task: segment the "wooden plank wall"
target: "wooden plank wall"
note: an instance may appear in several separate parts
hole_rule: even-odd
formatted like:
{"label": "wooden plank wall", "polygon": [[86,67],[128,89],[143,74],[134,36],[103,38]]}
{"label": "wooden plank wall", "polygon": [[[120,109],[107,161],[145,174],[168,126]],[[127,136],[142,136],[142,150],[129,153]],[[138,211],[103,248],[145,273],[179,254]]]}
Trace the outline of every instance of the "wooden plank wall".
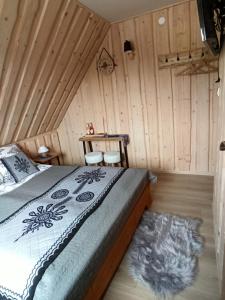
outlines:
{"label": "wooden plank wall", "polygon": [[33,157],[37,155],[38,151],[38,148],[42,145],[44,145],[48,147],[50,151],[60,154],[60,163],[63,164],[63,157],[59,139],[57,131],[52,131],[47,133],[30,138],[17,142],[17,144],[21,147],[23,151],[29,155],[29,157]]}
{"label": "wooden plank wall", "polygon": [[216,251],[218,270],[218,274],[219,280],[221,291],[225,295],[225,246],[225,152],[219,151],[220,142],[225,141],[225,44],[223,50],[220,56],[220,75],[221,79],[220,86],[220,92],[218,114],[218,120],[217,124],[218,130],[216,150],[217,155],[216,164],[216,169],[214,181],[214,196],[213,209],[214,221],[215,235]]}
{"label": "wooden plank wall", "polygon": [[[112,75],[107,76],[100,74],[96,71],[96,63],[99,53],[93,62],[69,108],[59,128],[59,135],[66,163],[83,163],[83,154],[81,144],[78,139],[85,131],[85,122],[92,122],[98,132],[105,131],[109,133],[128,133],[131,139],[131,143],[128,148],[131,166],[145,167],[163,171],[199,174],[213,174],[215,168],[216,122],[218,107],[217,86],[214,82],[218,78],[216,74],[175,77],[176,72],[181,71],[181,67],[162,70],[158,69],[157,55],[199,48],[203,46],[201,41],[195,0],[175,4],[171,6],[117,23],[112,25],[99,51],[105,46],[114,57],[117,65]],[[131,61],[123,52],[123,44],[125,40],[130,40],[135,48],[135,57]],[[165,17],[166,23],[160,26],[158,20],[161,15]],[[96,149],[110,149],[110,145],[96,145]]]}
{"label": "wooden plank wall", "polygon": [[76,0],[0,0],[0,129],[0,145],[30,137],[52,130],[62,119],[98,49],[109,28],[110,24],[83,6]]}

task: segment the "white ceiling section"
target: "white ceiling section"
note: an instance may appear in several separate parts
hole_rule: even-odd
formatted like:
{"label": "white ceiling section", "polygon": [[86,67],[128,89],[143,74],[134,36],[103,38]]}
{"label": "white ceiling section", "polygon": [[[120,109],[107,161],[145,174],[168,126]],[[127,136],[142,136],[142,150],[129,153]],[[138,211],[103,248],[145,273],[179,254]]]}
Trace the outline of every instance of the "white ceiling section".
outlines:
{"label": "white ceiling section", "polygon": [[168,5],[179,1],[175,0],[80,0],[80,2],[107,20],[113,22],[125,19],[145,12],[149,10],[157,9],[166,5]]}

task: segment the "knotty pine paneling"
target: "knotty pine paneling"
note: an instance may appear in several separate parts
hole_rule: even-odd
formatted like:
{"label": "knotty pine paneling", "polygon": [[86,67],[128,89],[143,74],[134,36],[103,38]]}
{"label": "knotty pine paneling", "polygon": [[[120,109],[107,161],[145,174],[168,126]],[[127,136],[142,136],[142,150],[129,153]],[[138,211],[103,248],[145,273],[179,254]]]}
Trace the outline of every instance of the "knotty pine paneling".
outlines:
{"label": "knotty pine paneling", "polygon": [[60,122],[74,96],[110,25],[106,21],[83,6],[76,0],[0,0],[0,129],[0,145],[20,140],[50,131]]}
{"label": "knotty pine paneling", "polygon": [[52,131],[47,133],[30,138],[17,142],[17,143],[23,151],[29,155],[29,157],[33,157],[37,155],[38,151],[38,149],[41,145],[45,145],[49,148],[50,152],[55,152],[59,154],[59,159],[61,164],[63,164],[63,154],[61,148],[59,139],[57,131]]}
{"label": "knotty pine paneling", "polygon": [[216,170],[214,180],[214,196],[213,207],[214,221],[215,237],[216,251],[218,271],[218,275],[221,293],[223,289],[223,295],[225,295],[225,231],[225,151],[219,151],[220,142],[225,141],[225,121],[224,117],[225,113],[225,57],[225,45],[220,56],[220,64],[219,62],[220,70],[220,79],[221,77],[220,86],[220,92],[218,108],[217,123],[218,133],[215,140],[216,146]]}
{"label": "knotty pine paneling", "polygon": [[[158,69],[157,55],[198,48],[203,46],[201,41],[195,0],[180,3],[121,22],[112,24],[99,52],[103,46],[107,48],[114,57],[117,65],[114,72],[108,76],[100,74],[96,71],[96,63],[99,53],[91,65],[58,130],[62,148],[65,154],[65,163],[83,163],[83,157],[82,145],[78,141],[79,137],[85,133],[85,122],[93,122],[97,132],[105,131],[109,133],[126,133],[130,135],[131,142],[128,149],[131,166],[150,168],[154,170],[199,174],[213,174],[215,169],[217,118],[218,109],[217,84],[215,84],[217,74],[209,74],[177,77],[176,74],[182,67],[162,70]],[[126,39],[133,42],[135,49],[135,57],[131,61],[123,52],[123,44]],[[95,149],[106,150],[117,147],[113,144],[95,144]],[[163,15],[166,19],[166,23],[160,27],[157,20]]]}

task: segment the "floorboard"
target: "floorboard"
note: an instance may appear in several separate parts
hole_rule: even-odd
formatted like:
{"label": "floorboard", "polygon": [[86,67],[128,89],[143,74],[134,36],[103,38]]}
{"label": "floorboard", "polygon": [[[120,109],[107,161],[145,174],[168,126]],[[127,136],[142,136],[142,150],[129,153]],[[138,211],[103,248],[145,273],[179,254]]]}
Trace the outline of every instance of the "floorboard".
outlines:
{"label": "floorboard", "polygon": [[[215,251],[213,233],[212,206],[213,190],[213,178],[206,176],[179,175],[171,174],[158,174],[158,184],[154,186],[152,191],[153,199],[153,204],[151,210],[159,212],[167,212],[183,216],[200,217],[203,221],[200,231],[205,240],[205,250],[199,261],[199,273],[193,286],[188,288],[177,296],[170,298],[176,300],[219,300],[218,289],[218,284],[216,268]],[[128,274],[126,255],[106,293],[103,300],[159,300],[160,298],[154,295],[152,291],[135,282]]]}

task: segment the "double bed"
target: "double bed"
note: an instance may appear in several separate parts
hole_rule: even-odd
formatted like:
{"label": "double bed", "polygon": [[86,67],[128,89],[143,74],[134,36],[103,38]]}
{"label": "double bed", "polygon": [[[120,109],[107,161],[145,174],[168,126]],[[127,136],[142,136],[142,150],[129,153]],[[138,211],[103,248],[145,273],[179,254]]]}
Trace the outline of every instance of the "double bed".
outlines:
{"label": "double bed", "polygon": [[[69,235],[60,250],[55,253],[48,262],[44,269],[34,279],[32,283],[29,287],[29,291],[23,295],[16,295],[15,298],[3,288],[0,280],[0,299],[10,299],[9,295],[11,295],[11,299],[60,300],[65,299],[100,299],[108,285],[126,250],[145,208],[150,206],[151,201],[150,196],[150,188],[147,169],[134,169],[130,168],[125,171],[121,170],[120,174],[104,195],[103,199],[89,215],[84,221],[73,233]],[[69,176],[75,176],[78,172],[85,173],[99,170],[99,167],[83,167],[89,169],[83,169],[76,166],[55,166],[49,167],[47,165],[29,179],[4,192],[0,196],[0,237],[2,233],[1,226],[12,216],[21,211],[21,207],[25,207],[41,195],[44,195],[50,191],[51,195],[56,195],[52,191],[57,188],[57,184]],[[23,240],[27,243],[27,247],[32,249],[32,236],[37,233],[48,231],[48,229],[40,227],[39,231],[27,232],[17,239]],[[4,245],[0,242],[0,256],[5,251]],[[101,172],[108,172],[112,168],[101,167]],[[82,187],[87,186],[89,192],[91,185],[86,182]],[[45,236],[46,241],[40,241],[48,244],[48,236]],[[16,270],[16,276],[20,277],[20,271]],[[80,189],[78,195],[76,199],[80,199]],[[7,271],[1,268],[0,273]],[[55,234],[53,230],[51,234]]]}

